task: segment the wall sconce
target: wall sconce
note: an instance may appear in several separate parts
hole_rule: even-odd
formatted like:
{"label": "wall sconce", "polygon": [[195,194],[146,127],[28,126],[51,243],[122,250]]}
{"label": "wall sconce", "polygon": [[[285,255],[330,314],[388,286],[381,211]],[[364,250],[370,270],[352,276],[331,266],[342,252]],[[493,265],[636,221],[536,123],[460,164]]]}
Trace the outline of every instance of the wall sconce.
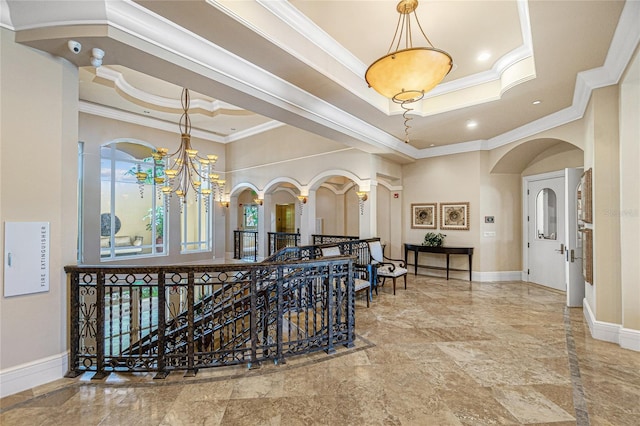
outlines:
{"label": "wall sconce", "polygon": [[229,208],[230,204],[230,202],[228,201],[220,201],[220,205],[223,207]]}
{"label": "wall sconce", "polygon": [[359,203],[360,213],[362,216],[364,213],[364,202],[367,201],[368,197],[367,192],[363,191],[356,191],[356,194],[358,198]]}
{"label": "wall sconce", "polygon": [[300,205],[299,213],[301,217],[303,213],[303,207],[307,202],[307,196],[303,195],[298,195],[297,197],[299,201]]}
{"label": "wall sconce", "polygon": [[262,206],[263,204],[263,200],[258,198],[256,198],[253,200],[255,204]]}

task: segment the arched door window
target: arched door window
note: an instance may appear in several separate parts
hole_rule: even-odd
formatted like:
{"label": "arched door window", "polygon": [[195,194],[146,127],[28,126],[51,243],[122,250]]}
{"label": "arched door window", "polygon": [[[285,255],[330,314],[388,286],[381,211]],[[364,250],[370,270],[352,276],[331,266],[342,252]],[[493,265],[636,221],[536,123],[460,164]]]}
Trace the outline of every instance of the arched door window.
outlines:
{"label": "arched door window", "polygon": [[536,195],[536,216],[535,220],[536,228],[536,239],[555,240],[558,238],[557,233],[557,199],[556,194],[551,188],[544,188]]}

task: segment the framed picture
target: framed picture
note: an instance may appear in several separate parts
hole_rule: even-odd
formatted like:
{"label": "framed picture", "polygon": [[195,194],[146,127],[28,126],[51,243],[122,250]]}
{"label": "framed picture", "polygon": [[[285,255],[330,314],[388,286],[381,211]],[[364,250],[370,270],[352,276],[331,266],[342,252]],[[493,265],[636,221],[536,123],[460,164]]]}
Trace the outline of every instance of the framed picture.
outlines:
{"label": "framed picture", "polygon": [[428,229],[436,229],[437,225],[437,203],[420,203],[418,204],[411,204],[411,213],[412,217],[411,222],[411,228]]}
{"label": "framed picture", "polygon": [[586,282],[593,285],[593,233],[592,229],[585,228],[582,229],[583,237],[583,246],[582,244],[583,251],[582,255],[583,265],[583,275]]}
{"label": "framed picture", "polygon": [[579,219],[586,223],[592,223],[592,170],[591,168],[584,172],[581,178],[580,187],[581,206]]}
{"label": "framed picture", "polygon": [[440,203],[440,229],[447,230],[469,230],[469,202],[460,202],[456,203]]}

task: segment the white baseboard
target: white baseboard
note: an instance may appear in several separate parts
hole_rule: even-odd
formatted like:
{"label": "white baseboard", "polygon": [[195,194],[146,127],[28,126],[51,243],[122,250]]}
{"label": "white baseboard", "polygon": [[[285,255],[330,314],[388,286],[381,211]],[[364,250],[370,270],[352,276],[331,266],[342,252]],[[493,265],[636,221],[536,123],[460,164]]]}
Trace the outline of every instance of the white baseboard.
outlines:
{"label": "white baseboard", "polygon": [[472,277],[473,281],[486,282],[514,281],[521,281],[522,279],[521,271],[490,271],[482,272],[472,271]]}
{"label": "white baseboard", "polygon": [[63,378],[64,374],[68,371],[68,362],[69,352],[64,352],[56,355],[13,367],[0,371],[0,397],[4,397]]}
{"label": "white baseboard", "polygon": [[609,323],[596,320],[586,298],[583,301],[583,312],[589,328],[591,335],[594,339],[605,341],[618,344],[622,348],[636,351],[640,351],[640,330],[636,330],[623,328],[620,324]]}
{"label": "white baseboard", "polygon": [[640,352],[640,331],[638,330],[623,328],[621,326],[619,334],[619,343],[622,348],[628,349]]}
{"label": "white baseboard", "polygon": [[[472,280],[479,282],[513,281],[521,281],[521,271],[472,271]],[[418,269],[419,274],[423,274],[431,276],[446,278],[446,270],[438,270],[427,268],[419,268]],[[469,272],[467,271],[455,270],[457,271],[450,271],[449,276],[451,278],[469,280]],[[410,273],[412,274],[414,270],[412,264],[408,268]]]}

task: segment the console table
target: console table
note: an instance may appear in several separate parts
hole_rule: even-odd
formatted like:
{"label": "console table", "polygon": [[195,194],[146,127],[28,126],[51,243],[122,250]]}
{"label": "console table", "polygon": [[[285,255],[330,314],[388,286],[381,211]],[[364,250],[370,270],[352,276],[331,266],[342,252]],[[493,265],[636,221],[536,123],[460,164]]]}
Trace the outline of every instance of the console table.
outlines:
{"label": "console table", "polygon": [[[405,263],[408,267],[408,251],[414,251],[414,275],[417,275],[418,263],[418,256],[419,252],[426,253],[446,254],[446,274],[447,280],[449,279],[450,263],[450,255],[457,254],[468,255],[469,263],[469,282],[472,278],[472,263],[473,247],[451,247],[443,246],[435,247],[418,244],[412,244],[404,243],[404,257]],[[442,268],[419,265],[422,267],[434,269],[442,269]]]}

